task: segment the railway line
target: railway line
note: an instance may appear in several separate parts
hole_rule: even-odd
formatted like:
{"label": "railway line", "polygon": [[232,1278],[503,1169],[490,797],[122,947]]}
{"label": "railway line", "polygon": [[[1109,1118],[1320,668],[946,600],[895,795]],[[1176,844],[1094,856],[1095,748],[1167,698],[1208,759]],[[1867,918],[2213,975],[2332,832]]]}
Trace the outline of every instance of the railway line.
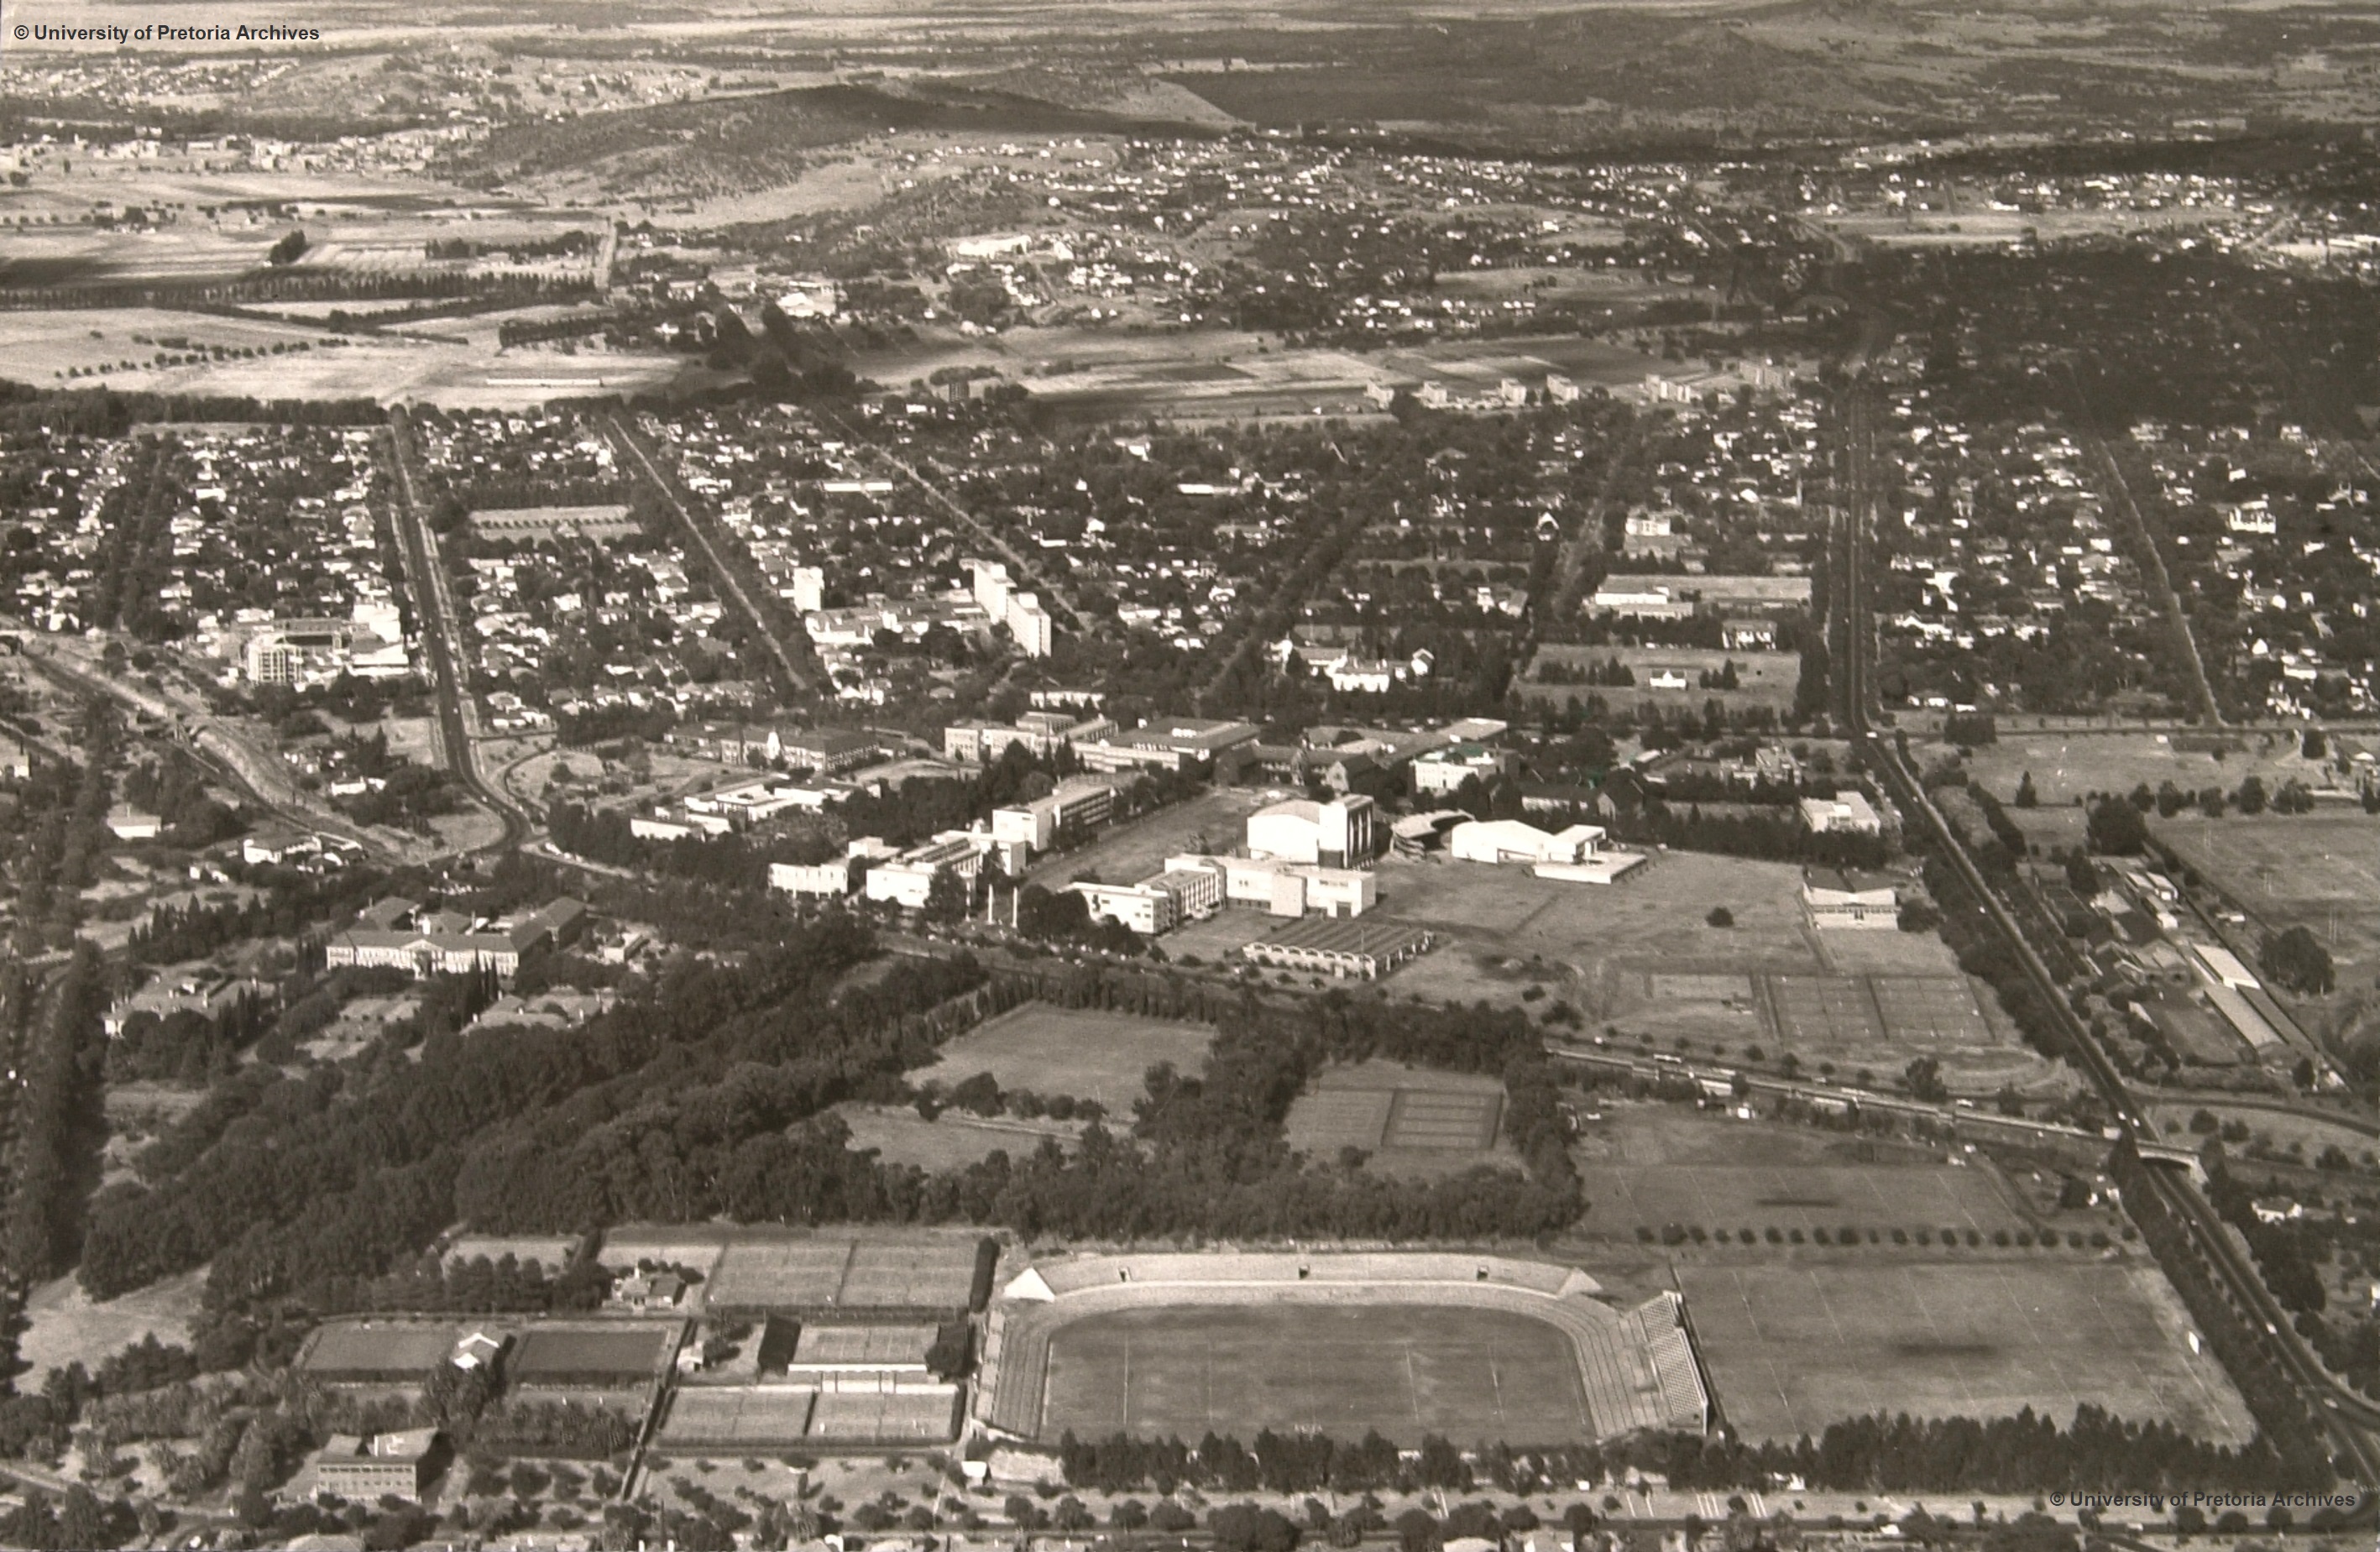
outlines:
{"label": "railway line", "polygon": [[[2077,1063],[2115,1118],[2118,1139],[2154,1146],[2156,1133],[2116,1067],[2067,1001],[2060,983],[1911,770],[1895,738],[1884,736],[1871,721],[1870,661],[1874,640],[1863,569],[1867,535],[1879,494],[1872,399],[1867,384],[1855,379],[1841,399],[1845,460],[1842,497],[1836,507],[1837,541],[1831,548],[1839,572],[1833,600],[1841,647],[1837,701],[1852,737],[1907,816],[1922,823],[2018,963],[2073,1051]],[[2210,1205],[2180,1170],[2154,1167],[2145,1173],[2168,1207],[2189,1227],[2193,1243],[2237,1308],[2252,1313],[2273,1366],[2296,1389],[2309,1414],[2361,1483],[2380,1483],[2380,1408],[2336,1378],[2311,1351]]]}

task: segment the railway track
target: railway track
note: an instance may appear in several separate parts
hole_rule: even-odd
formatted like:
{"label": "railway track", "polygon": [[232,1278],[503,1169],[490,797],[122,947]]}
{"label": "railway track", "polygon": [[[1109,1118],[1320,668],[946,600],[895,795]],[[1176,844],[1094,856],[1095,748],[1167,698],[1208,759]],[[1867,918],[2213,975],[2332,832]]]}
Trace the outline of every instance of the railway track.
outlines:
{"label": "railway track", "polygon": [[[1840,584],[1834,597],[1843,647],[1839,701],[1852,736],[1905,814],[1922,822],[2057,1022],[2086,1078],[2108,1106],[2122,1139],[2154,1144],[2155,1131],[2111,1061],[2065,999],[2062,986],[1908,766],[1895,738],[1884,736],[1871,722],[1868,675],[1873,639],[1863,572],[1866,537],[1878,496],[1872,402],[1865,385],[1855,381],[1843,396],[1847,460],[1844,497],[1838,506]],[[2144,1172],[2165,1202],[2190,1228],[2194,1243],[2237,1308],[2252,1313],[2268,1359],[2297,1392],[2314,1425],[2326,1435],[2357,1482],[2380,1484],[2380,1409],[2337,1379],[2310,1350],[2209,1204],[2179,1170],[2153,1167]]]}

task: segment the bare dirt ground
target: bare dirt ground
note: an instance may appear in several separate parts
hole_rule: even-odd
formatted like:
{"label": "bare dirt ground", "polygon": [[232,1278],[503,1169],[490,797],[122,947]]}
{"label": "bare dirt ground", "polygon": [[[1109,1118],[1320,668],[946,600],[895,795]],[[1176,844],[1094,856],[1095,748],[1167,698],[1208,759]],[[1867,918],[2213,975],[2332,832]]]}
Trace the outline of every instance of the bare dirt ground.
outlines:
{"label": "bare dirt ground", "polygon": [[72,1274],[36,1287],[26,1301],[27,1324],[18,1349],[30,1374],[19,1382],[37,1386],[42,1375],[76,1360],[93,1371],[102,1360],[152,1333],[164,1343],[188,1345],[207,1277],[203,1267],[101,1303],[91,1301]]}
{"label": "bare dirt ground", "polygon": [[1047,1097],[1061,1095],[1099,1101],[1112,1115],[1128,1115],[1131,1103],[1144,1092],[1144,1075],[1150,1065],[1167,1061],[1187,1075],[1203,1071],[1213,1031],[1206,1025],[1168,1022],[1108,1012],[1063,1009],[1029,1002],[978,1027],[943,1047],[940,1061],[912,1076],[914,1081],[953,1085],[979,1073],[990,1073],[1003,1089],[1024,1089]]}
{"label": "bare dirt ground", "polygon": [[837,1108],[836,1112],[850,1128],[849,1149],[877,1152],[885,1163],[909,1166],[933,1172],[960,1170],[980,1162],[995,1151],[1005,1151],[1014,1160],[1037,1151],[1045,1139],[1056,1139],[1062,1146],[1071,1146],[1082,1124],[1008,1117],[983,1119],[946,1110],[929,1122],[910,1109],[853,1104]]}

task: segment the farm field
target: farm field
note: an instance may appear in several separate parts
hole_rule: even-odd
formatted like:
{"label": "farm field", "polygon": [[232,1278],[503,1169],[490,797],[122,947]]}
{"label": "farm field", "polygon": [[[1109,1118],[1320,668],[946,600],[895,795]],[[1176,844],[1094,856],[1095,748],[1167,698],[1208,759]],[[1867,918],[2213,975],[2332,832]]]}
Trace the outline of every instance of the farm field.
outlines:
{"label": "farm field", "polygon": [[1166,858],[1209,846],[1218,851],[1229,851],[1242,841],[1246,816],[1289,794],[1219,787],[1192,799],[1106,831],[1093,845],[1050,856],[1030,869],[1028,879],[1052,889],[1074,880],[1088,869],[1103,880],[1129,882],[1161,869]]}
{"label": "farm field", "polygon": [[[1730,969],[1812,973],[1820,967],[1803,922],[1798,867],[1681,852],[1664,852],[1615,885],[1598,886],[1536,879],[1524,868],[1466,863],[1384,864],[1379,870],[1380,911],[1391,919],[1423,925],[1448,940],[1390,977],[1393,992],[1454,1001],[1517,1000],[1526,982],[1505,970],[1483,968],[1480,953],[1545,962],[1548,982],[1575,977],[1593,987],[1612,960],[1691,959]],[[1720,904],[1732,912],[1734,927],[1708,927],[1706,915]]]}
{"label": "farm field", "polygon": [[1025,1089],[1045,1096],[1065,1095],[1099,1101],[1112,1116],[1128,1114],[1131,1103],[1144,1093],[1146,1070],[1158,1061],[1170,1061],[1184,1073],[1202,1073],[1214,1031],[1204,1025],[1161,1021],[1116,1012],[1063,1009],[1029,1002],[985,1023],[944,1046],[940,1061],[915,1075],[913,1081],[952,1086],[978,1073],[990,1073],[1003,1090]]}
{"label": "farm field", "polygon": [[1351,1439],[1372,1428],[1408,1447],[1430,1432],[1452,1438],[1540,1442],[1576,1438],[1591,1430],[1568,1341],[1554,1327],[1506,1311],[1399,1305],[1144,1309],[1109,1312],[1073,1321],[1053,1334],[1041,1435],[1051,1439],[1068,1428],[1087,1438],[1122,1431],[1196,1439],[1210,1428],[1248,1437],[1261,1428],[1316,1431]]}
{"label": "farm field", "polygon": [[1790,1440],[1842,1419],[1873,1413],[1986,1418],[2012,1414],[2025,1406],[2062,1424],[2085,1401],[2137,1421],[2166,1420],[2195,1437],[2237,1445],[2254,1432],[2244,1405],[2212,1356],[2192,1355],[2186,1343],[2187,1316],[2154,1266],[2107,1262],[2077,1265],[1985,1260],[1961,1265],[1681,1265],[1676,1270],[1719,1402],[1731,1425],[1747,1438]]}
{"label": "farm field", "polygon": [[1500,1080],[1492,1076],[1421,1071],[1387,1061],[1329,1068],[1291,1107],[1284,1129],[1289,1145],[1318,1162],[1330,1163],[1348,1146],[1365,1151],[1372,1170],[1403,1174],[1454,1173],[1483,1164],[1520,1165],[1517,1154],[1509,1145],[1499,1146],[1504,1094]]}
{"label": "farm field", "polygon": [[2151,832],[2266,928],[2277,931],[2302,924],[2322,940],[2337,963],[2337,980],[2341,987],[2366,980],[2380,964],[2380,819],[2359,813],[2151,820]]}
{"label": "farm field", "polygon": [[911,1109],[854,1104],[840,1105],[835,1111],[851,1130],[847,1146],[857,1151],[875,1150],[886,1163],[909,1166],[930,1171],[960,1170],[981,1161],[994,1151],[1006,1151],[1014,1159],[1038,1149],[1044,1139],[1053,1138],[1070,1146],[1080,1126],[1044,1119],[1029,1121],[1016,1118],[978,1119],[958,1110],[945,1110],[929,1122]]}
{"label": "farm field", "polygon": [[[583,347],[570,355],[540,347],[498,353],[492,341],[480,346],[393,333],[346,338],[304,325],[127,307],[114,309],[0,312],[0,348],[18,378],[39,386],[98,386],[181,394],[323,398],[419,399],[445,406],[523,406],[572,392],[630,391],[668,382],[685,369],[680,358]],[[259,350],[257,356],[182,362],[188,351],[170,351],[178,364],[155,365],[158,346],[133,341],[134,334],[182,338],[199,349]],[[80,368],[85,375],[67,381],[61,374]],[[285,354],[268,354],[279,343]]]}

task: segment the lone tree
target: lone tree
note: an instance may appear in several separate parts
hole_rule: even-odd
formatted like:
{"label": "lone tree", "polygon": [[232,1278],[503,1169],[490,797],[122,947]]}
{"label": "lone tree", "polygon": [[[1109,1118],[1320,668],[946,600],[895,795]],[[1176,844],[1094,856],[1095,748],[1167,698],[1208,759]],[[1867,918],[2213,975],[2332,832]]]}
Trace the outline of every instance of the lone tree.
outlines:
{"label": "lone tree", "polygon": [[1734,918],[1730,910],[1724,906],[1717,906],[1710,911],[1706,919],[1708,926],[1717,928],[1727,928],[1734,926]]}
{"label": "lone tree", "polygon": [[2029,770],[2023,771],[2012,800],[2014,806],[2027,809],[2038,807],[2038,795]]}
{"label": "lone tree", "polygon": [[2086,831],[2091,851],[2103,855],[2137,855],[2147,841],[2147,827],[2141,809],[2129,800],[2110,797],[2095,801],[2089,810]]}
{"label": "lone tree", "polygon": [[2331,955],[2307,927],[2300,925],[2264,938],[2258,962],[2265,974],[2287,989],[2303,996],[2327,995],[2335,987],[2335,973]]}
{"label": "lone tree", "polygon": [[268,252],[269,262],[275,266],[285,266],[293,263],[308,250],[309,240],[301,228],[294,228],[275,242]]}

